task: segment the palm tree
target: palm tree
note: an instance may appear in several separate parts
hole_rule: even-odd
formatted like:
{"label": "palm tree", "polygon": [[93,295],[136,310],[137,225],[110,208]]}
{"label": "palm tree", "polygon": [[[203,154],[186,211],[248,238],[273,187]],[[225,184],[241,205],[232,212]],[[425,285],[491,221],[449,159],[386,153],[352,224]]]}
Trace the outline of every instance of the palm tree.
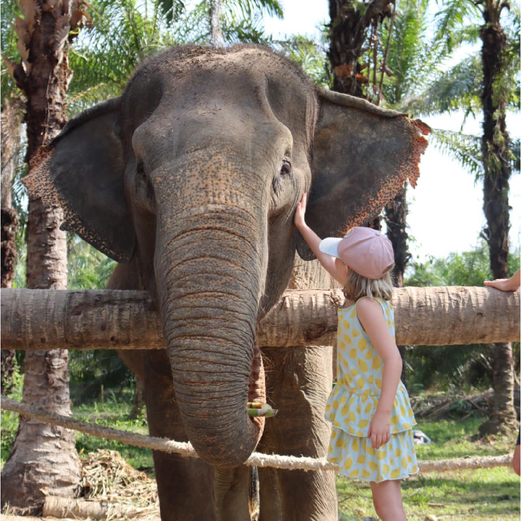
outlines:
{"label": "palm tree", "polygon": [[[22,122],[21,99],[6,95],[6,99],[2,100],[1,123],[1,254],[1,288],[10,288],[15,275],[15,265],[17,257],[15,238],[18,227],[18,214],[12,204],[11,189],[11,183],[15,175]],[[6,394],[12,387],[12,381],[15,369],[15,352],[10,350],[2,349],[1,354],[1,388],[2,394]]]}
{"label": "palm tree", "polygon": [[[17,253],[15,239],[18,228],[19,220],[18,212],[13,206],[11,191],[11,185],[15,177],[20,153],[20,137],[22,129],[23,103],[20,97],[16,95],[13,81],[2,70],[1,135],[1,288],[11,287],[15,274],[15,266],[17,258]],[[1,391],[3,395],[9,392],[13,384],[13,377],[15,369],[15,352],[3,349],[1,353]],[[7,2],[3,9],[3,16],[1,20],[1,31],[2,49],[9,51],[14,51],[16,44],[13,32],[7,24],[6,19],[12,19],[13,2]]]}
{"label": "palm tree", "polygon": [[[9,74],[25,97],[25,117],[27,133],[27,145],[26,162],[38,161],[37,152],[40,146],[46,144],[57,135],[66,121],[65,99],[70,76],[67,53],[70,39],[86,19],[82,2],[52,1],[22,1],[19,6],[21,16],[15,16],[14,24],[20,56],[3,57]],[[2,472],[2,504],[39,509],[44,492],[66,496],[74,495],[78,491],[80,476],[78,459],[73,432],[20,418],[19,430],[11,453]],[[43,289],[66,289],[67,281],[65,232],[61,230],[62,210],[57,208],[46,208],[39,198],[29,198],[27,287]],[[52,349],[35,353],[27,353],[25,359],[23,401],[56,413],[70,414],[68,378],[68,354],[66,350]]]}
{"label": "palm tree", "polygon": [[[519,59],[519,7],[508,11],[508,3],[497,0],[482,0],[478,2],[467,0],[445,0],[439,16],[438,35],[449,50],[461,43],[481,43],[480,56],[471,56],[451,68],[433,82],[418,101],[418,109],[426,113],[448,112],[460,108],[464,110],[465,116],[481,112],[483,119],[483,132],[480,138],[446,133],[438,135],[444,148],[453,150],[466,167],[482,176],[484,189],[484,211],[487,223],[483,233],[489,245],[491,272],[496,279],[508,277],[509,234],[509,181],[514,163],[520,163],[514,152],[519,149],[519,145],[511,143],[506,124],[507,109],[515,107],[517,102]],[[493,374],[494,404],[489,420],[479,428],[482,434],[498,432],[516,424],[516,415],[513,403],[513,390],[514,386],[512,348],[510,343],[494,344],[494,369]]]}

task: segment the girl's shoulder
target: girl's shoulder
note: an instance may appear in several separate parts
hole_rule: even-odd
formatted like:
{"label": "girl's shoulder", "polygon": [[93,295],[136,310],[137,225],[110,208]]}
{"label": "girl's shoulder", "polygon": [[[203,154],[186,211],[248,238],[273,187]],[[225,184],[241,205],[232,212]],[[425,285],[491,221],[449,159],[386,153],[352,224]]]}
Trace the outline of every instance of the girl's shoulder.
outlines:
{"label": "girl's shoulder", "polygon": [[365,296],[357,300],[355,304],[358,309],[362,309],[382,307],[385,308],[392,307],[391,302],[382,298],[378,297],[373,297]]}
{"label": "girl's shoulder", "polygon": [[[378,305],[384,308],[388,307],[392,308],[391,302],[386,300],[379,297],[372,297],[366,296],[360,298],[355,302],[347,300],[338,309],[339,312],[355,308],[360,309],[360,306],[364,307],[369,306],[373,306]],[[369,304],[366,303],[369,302]]]}
{"label": "girl's shoulder", "polygon": [[363,297],[356,302],[356,312],[358,320],[365,324],[370,321],[375,321],[380,322],[382,318],[386,319],[392,317],[392,305],[390,302],[378,297]]}

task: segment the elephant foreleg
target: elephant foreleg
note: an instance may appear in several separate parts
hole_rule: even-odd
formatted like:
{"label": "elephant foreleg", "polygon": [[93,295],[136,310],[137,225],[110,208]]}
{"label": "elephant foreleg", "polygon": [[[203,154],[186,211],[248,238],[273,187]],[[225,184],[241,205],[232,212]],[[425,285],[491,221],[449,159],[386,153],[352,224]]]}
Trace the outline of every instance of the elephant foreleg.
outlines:
{"label": "elephant foreleg", "polygon": [[[312,457],[325,457],[329,443],[330,429],[324,418],[325,406],[332,384],[332,350],[328,347],[295,347],[286,349],[272,348],[263,350],[267,382],[268,400],[279,412],[275,418],[266,420],[265,433],[258,448],[263,452]],[[260,468],[259,472],[260,480],[260,521],[337,521],[338,515],[334,472],[328,471],[281,470]]]}

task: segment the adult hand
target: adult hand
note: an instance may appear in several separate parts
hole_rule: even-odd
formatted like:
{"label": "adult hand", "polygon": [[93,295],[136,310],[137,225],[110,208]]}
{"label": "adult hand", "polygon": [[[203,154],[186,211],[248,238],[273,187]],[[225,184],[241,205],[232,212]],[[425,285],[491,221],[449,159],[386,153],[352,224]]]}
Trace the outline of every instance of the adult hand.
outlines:
{"label": "adult hand", "polygon": [[297,205],[295,212],[294,218],[294,222],[296,226],[299,230],[306,226],[305,217],[306,208],[307,204],[307,193],[303,193],[301,200]]}
{"label": "adult hand", "polygon": [[385,413],[380,413],[377,411],[373,417],[370,423],[368,432],[368,436],[371,440],[371,445],[373,449],[377,449],[387,443],[390,439],[390,418],[389,414]]}
{"label": "adult hand", "polygon": [[507,279],[498,279],[491,281],[484,281],[484,286],[492,287],[502,291],[516,291],[520,286],[520,270],[517,270],[515,274],[511,278]]}

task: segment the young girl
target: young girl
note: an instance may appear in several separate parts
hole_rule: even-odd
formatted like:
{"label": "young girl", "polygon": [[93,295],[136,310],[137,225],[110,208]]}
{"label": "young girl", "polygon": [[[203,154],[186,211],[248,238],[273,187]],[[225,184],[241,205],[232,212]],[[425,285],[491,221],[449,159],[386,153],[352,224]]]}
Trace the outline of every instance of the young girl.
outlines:
{"label": "young girl", "polygon": [[337,381],[326,406],[326,419],[333,424],[328,456],[329,461],[341,467],[341,474],[370,482],[375,510],[383,521],[406,521],[401,495],[401,479],[418,472],[412,429],[415,421],[406,389],[400,380],[402,361],[394,339],[394,316],[390,301],[393,289],[390,273],[394,265],[394,256],[391,242],[376,230],[360,227],[352,228],[344,238],[329,238],[322,240],[304,222],[308,194],[304,194],[296,210],[294,221],[301,234],[326,270],[343,286],[346,300],[338,312]]}

